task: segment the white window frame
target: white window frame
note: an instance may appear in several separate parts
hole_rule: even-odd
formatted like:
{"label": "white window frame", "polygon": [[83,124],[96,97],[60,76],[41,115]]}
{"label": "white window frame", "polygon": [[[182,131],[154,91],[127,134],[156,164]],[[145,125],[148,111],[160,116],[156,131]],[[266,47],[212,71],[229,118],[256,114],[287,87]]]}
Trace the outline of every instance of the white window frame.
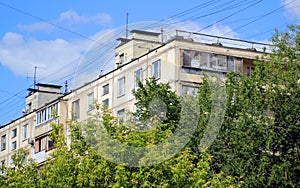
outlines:
{"label": "white window frame", "polygon": [[108,83],[102,86],[102,96],[103,96],[109,93],[109,83]]}
{"label": "white window frame", "polygon": [[17,135],[17,128],[16,128],[12,130],[12,133],[11,138],[15,138]]}
{"label": "white window frame", "polygon": [[[105,109],[109,108],[109,98],[105,99],[102,101],[103,108],[107,108]],[[106,103],[106,101],[107,101],[107,102]]]}
{"label": "white window frame", "polygon": [[93,109],[94,99],[94,92],[90,92],[92,93],[88,93],[87,96],[87,111],[91,111]]}
{"label": "white window frame", "polygon": [[117,84],[117,88],[118,86],[117,91],[117,97],[120,97],[125,95],[125,77],[122,77],[118,79]]}
{"label": "white window frame", "polygon": [[[72,102],[72,114],[73,112],[72,116],[75,116],[72,118],[77,119],[81,118],[80,117],[80,99],[78,99]],[[76,107],[75,105],[76,103]]]}
{"label": "white window frame", "polygon": [[142,81],[142,75],[143,77],[142,68],[139,69],[134,72],[134,88],[138,88],[139,87],[138,84],[139,81]]}
{"label": "white window frame", "polygon": [[17,141],[12,141],[11,144],[11,150],[16,150],[17,148]]}
{"label": "white window frame", "polygon": [[159,79],[161,76],[161,62],[162,61],[158,60],[152,63],[152,77],[154,77],[154,79]]}
{"label": "white window frame", "polygon": [[1,151],[6,149],[6,142],[7,142],[6,138],[6,134],[5,134],[1,136]]}
{"label": "white window frame", "polygon": [[51,105],[46,108],[43,109],[36,113],[36,126],[38,126],[46,122],[51,120],[55,117],[53,113],[54,109],[56,109],[56,116],[59,116],[60,107],[60,103],[56,103],[52,105]]}
{"label": "white window frame", "polygon": [[124,123],[125,115],[125,109],[124,108],[119,110],[118,109],[117,114],[118,124],[123,124]]}
{"label": "white window frame", "polygon": [[28,124],[24,124],[26,125],[23,125],[23,140],[26,140],[28,137]]}
{"label": "white window frame", "polygon": [[193,68],[212,71],[217,71],[228,72],[232,71],[236,72],[237,70],[236,71],[237,62],[241,59],[236,57],[231,56],[212,53],[199,51],[195,50],[182,49],[182,66],[185,68]]}

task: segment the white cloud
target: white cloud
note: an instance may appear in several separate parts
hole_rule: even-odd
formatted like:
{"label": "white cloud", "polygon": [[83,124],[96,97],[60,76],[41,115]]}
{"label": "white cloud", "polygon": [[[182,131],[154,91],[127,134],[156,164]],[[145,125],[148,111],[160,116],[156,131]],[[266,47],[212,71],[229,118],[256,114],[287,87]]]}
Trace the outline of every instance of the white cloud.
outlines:
{"label": "white cloud", "polygon": [[78,15],[78,13],[74,11],[70,10],[62,13],[61,13],[58,19],[59,22],[67,21],[75,23],[84,23],[88,22],[88,19],[86,17]]}
{"label": "white cloud", "polygon": [[34,66],[43,67],[47,69],[40,69],[40,77],[44,76],[47,74],[51,73],[55,74],[58,68],[70,62],[81,55],[81,52],[85,50],[88,46],[88,42],[83,40],[81,41],[75,41],[69,42],[62,39],[48,40],[50,41],[44,40],[28,39],[24,39],[22,35],[15,33],[6,33],[0,42],[0,60],[3,65],[9,67],[15,74],[25,76],[29,74],[31,76],[33,72]]}
{"label": "white cloud", "polygon": [[[113,42],[115,42],[114,32],[108,32],[111,30],[103,30],[88,37],[98,42],[93,44],[90,40],[81,39],[69,41],[59,38],[52,40],[38,40],[33,38],[27,39],[21,34],[9,32],[4,35],[2,39],[0,39],[0,63],[8,68],[17,75],[24,76],[28,76],[32,77],[35,66],[39,67],[37,73],[38,82],[39,81],[47,83],[48,82],[58,84],[62,83],[65,80],[60,80],[60,83],[56,82],[67,75],[79,77],[89,76],[81,80],[88,80],[90,76],[95,76],[90,74],[91,71],[98,72],[103,68],[106,69],[105,64],[108,64],[107,59],[111,59],[115,55]],[[87,58],[87,62],[83,62],[83,56]],[[86,51],[92,51],[87,54]]]}
{"label": "white cloud", "polygon": [[[98,13],[94,15],[79,15],[76,11],[71,10],[64,12],[60,13],[59,17],[53,20],[48,20],[52,23],[63,27],[66,26],[70,27],[71,26],[81,24],[90,24],[106,26],[110,24],[111,20],[111,16],[109,14],[105,13]],[[31,24],[27,25],[19,24],[18,27],[21,31],[27,31],[31,32],[36,31],[51,31],[56,28],[51,25],[45,22],[38,22]]]}
{"label": "white cloud", "polygon": [[18,24],[17,26],[19,30],[24,31],[30,31],[28,32],[37,31],[51,31],[55,28],[53,26],[45,22],[37,22],[32,24],[26,25]]}
{"label": "white cloud", "polygon": [[228,26],[220,24],[213,24],[215,25],[211,25],[213,26],[209,28],[203,30],[203,33],[210,34],[210,35],[223,36],[231,38],[238,38],[238,34],[235,32]]}
{"label": "white cloud", "polygon": [[186,22],[181,22],[177,25],[181,25],[178,27],[183,29],[182,30],[188,31],[195,32],[212,35],[219,36],[223,36],[231,38],[238,38],[238,34],[232,30],[229,26],[221,24],[214,24],[210,27],[203,29],[206,25],[204,26],[192,21],[184,21]]}
{"label": "white cloud", "polygon": [[94,23],[101,25],[106,25],[110,23],[111,21],[111,16],[109,14],[103,13],[100,13],[96,14],[97,15],[91,17],[91,21],[92,19]]}
{"label": "white cloud", "polygon": [[[103,30],[88,37],[98,42],[91,44],[92,42],[88,40],[80,38],[80,39],[69,41],[59,38],[52,40],[39,40],[32,38],[27,38],[20,34],[8,32],[0,40],[0,62],[5,66],[10,68],[15,74],[24,76],[28,75],[33,76],[34,66],[45,67],[38,69],[38,80],[48,75],[50,75],[41,82],[50,82],[64,77],[70,74],[75,74],[75,70],[77,69],[76,76],[80,78],[88,76],[95,76],[90,73],[99,74],[99,70],[104,70],[104,72],[113,68],[114,64],[115,46],[116,48],[117,43],[115,39],[121,37],[125,34],[125,29],[121,27],[114,30]],[[186,22],[182,27],[172,26],[174,25],[163,24],[156,29],[158,32],[162,26],[165,31],[164,36],[172,35],[174,36],[176,29],[198,32],[202,27],[196,23],[192,22]],[[204,30],[204,32],[213,35],[220,35],[232,31],[228,26],[218,24]],[[130,26],[130,29],[135,29],[144,28],[145,25],[149,25],[149,23],[138,24]],[[236,37],[237,33],[232,32],[227,35],[229,37]],[[84,58],[80,57],[84,54]],[[87,79],[79,79],[83,81]],[[83,53],[87,51],[90,53]],[[73,19],[75,19],[73,14]],[[77,57],[78,59],[74,61]]]}
{"label": "white cloud", "polygon": [[285,8],[287,15],[288,16],[292,15],[296,16],[296,18],[300,20],[300,0],[295,0],[297,1],[291,0],[283,0],[282,2],[284,6],[285,4]]}
{"label": "white cloud", "polygon": [[2,43],[5,45],[14,45],[16,46],[22,44],[24,39],[23,40],[23,36],[15,33],[9,32],[5,34],[2,40]]}

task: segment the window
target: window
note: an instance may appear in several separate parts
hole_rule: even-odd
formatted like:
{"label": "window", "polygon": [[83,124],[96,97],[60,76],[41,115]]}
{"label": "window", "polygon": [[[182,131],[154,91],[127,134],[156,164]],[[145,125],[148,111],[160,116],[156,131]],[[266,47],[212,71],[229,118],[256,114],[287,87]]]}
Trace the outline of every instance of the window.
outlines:
{"label": "window", "polygon": [[1,174],[3,174],[5,169],[5,160],[2,160],[1,163]]}
{"label": "window", "polygon": [[58,113],[59,115],[59,104],[57,103],[55,104],[54,104],[38,112],[37,111],[36,118],[36,125],[39,125],[43,123],[53,119]]}
{"label": "window", "polygon": [[125,53],[123,53],[119,55],[120,60],[120,64],[124,63],[125,58],[123,57],[125,57],[124,54]]}
{"label": "window", "polygon": [[53,140],[51,140],[48,136],[44,136],[44,137],[37,138],[36,137],[34,146],[35,152],[36,153],[38,153],[42,151],[48,151],[53,149],[54,148],[54,144]]}
{"label": "window", "polygon": [[235,71],[235,58],[233,57],[228,56],[227,59],[227,70],[230,71]]}
{"label": "window", "polygon": [[102,101],[103,107],[104,108],[106,109],[109,108],[109,99],[108,98]]}
{"label": "window", "polygon": [[118,124],[123,124],[124,123],[125,109],[122,109],[118,111],[117,112]]}
{"label": "window", "polygon": [[6,135],[3,135],[1,138],[1,150],[5,150],[6,148]]}
{"label": "window", "polygon": [[32,103],[29,103],[28,106],[28,112],[31,112],[32,108]]}
{"label": "window", "polygon": [[125,95],[125,77],[121,77],[123,78],[118,79],[118,89],[117,92],[118,90],[117,96],[119,97]]}
{"label": "window", "polygon": [[107,85],[102,86],[102,95],[105,95],[109,93],[109,84],[105,84]]}
{"label": "window", "polygon": [[254,67],[247,67],[247,77],[251,77],[251,72],[255,71],[254,70]]}
{"label": "window", "polygon": [[27,139],[28,135],[28,125],[27,124],[23,126],[23,140]]}
{"label": "window", "polygon": [[159,79],[160,77],[160,60],[155,61],[152,65],[152,75],[155,79]]}
{"label": "window", "polygon": [[12,165],[14,163],[13,154],[10,158],[10,165]]}
{"label": "window", "polygon": [[16,128],[12,130],[12,134],[11,138],[13,138],[17,136],[17,129]]}
{"label": "window", "polygon": [[25,154],[22,158],[22,165],[25,166],[26,165],[28,160],[28,156],[26,155]]}
{"label": "window", "polygon": [[192,50],[182,50],[182,64],[184,68],[196,68],[205,70],[220,71],[235,71],[235,65],[238,60],[238,58],[229,56],[215,54],[203,52]]}
{"label": "window", "polygon": [[209,68],[216,70],[226,71],[226,67],[227,57],[222,55],[218,55],[212,54],[210,55]]}
{"label": "window", "polygon": [[198,90],[198,87],[185,85],[182,85],[182,87],[181,94],[184,95],[193,95],[197,94]]}
{"label": "window", "polygon": [[54,149],[54,144],[53,140],[51,140],[48,136],[47,143],[48,141],[48,146],[47,151]]}
{"label": "window", "polygon": [[74,119],[78,119],[80,116],[80,100],[79,99],[73,102],[72,103],[72,118]]}
{"label": "window", "polygon": [[134,72],[134,87],[137,88],[138,88],[138,82],[141,81],[142,81],[142,69],[140,69]]}
{"label": "window", "polygon": [[14,142],[11,143],[11,150],[15,150],[17,148],[17,144],[15,140]]}
{"label": "window", "polygon": [[89,93],[87,96],[87,111],[89,111],[93,109],[94,99],[94,93]]}
{"label": "window", "polygon": [[47,137],[42,137],[44,138],[39,138],[35,140],[34,148],[35,152],[36,153],[40,152],[46,149],[46,142],[45,138]]}

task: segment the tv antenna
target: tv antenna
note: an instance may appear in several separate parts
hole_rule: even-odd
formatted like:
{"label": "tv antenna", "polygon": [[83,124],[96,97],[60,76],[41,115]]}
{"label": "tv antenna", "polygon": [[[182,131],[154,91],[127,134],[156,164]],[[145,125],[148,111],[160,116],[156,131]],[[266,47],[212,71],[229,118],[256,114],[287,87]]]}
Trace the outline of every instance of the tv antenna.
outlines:
{"label": "tv antenna", "polygon": [[127,11],[126,18],[126,40],[128,37],[128,21],[129,15]]}
{"label": "tv antenna", "polygon": [[32,77],[28,77],[27,75],[27,80],[29,78],[33,78],[34,79],[34,83],[33,84],[35,90],[36,88],[36,86],[37,82],[36,84],[37,80],[37,69],[40,68],[47,69],[45,67],[35,66],[34,67],[34,76]]}

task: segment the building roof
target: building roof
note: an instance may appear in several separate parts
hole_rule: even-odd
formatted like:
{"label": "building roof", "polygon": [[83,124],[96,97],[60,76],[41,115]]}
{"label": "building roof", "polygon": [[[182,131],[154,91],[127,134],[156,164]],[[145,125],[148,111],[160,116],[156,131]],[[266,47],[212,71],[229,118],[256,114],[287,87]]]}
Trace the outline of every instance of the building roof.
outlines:
{"label": "building roof", "polygon": [[160,33],[154,32],[145,31],[141,30],[132,30],[131,33],[135,33],[149,35],[157,36],[161,34]]}
{"label": "building roof", "polygon": [[59,85],[49,84],[37,83],[36,86],[48,87],[53,88],[57,88],[58,89],[62,87],[62,86]]}

